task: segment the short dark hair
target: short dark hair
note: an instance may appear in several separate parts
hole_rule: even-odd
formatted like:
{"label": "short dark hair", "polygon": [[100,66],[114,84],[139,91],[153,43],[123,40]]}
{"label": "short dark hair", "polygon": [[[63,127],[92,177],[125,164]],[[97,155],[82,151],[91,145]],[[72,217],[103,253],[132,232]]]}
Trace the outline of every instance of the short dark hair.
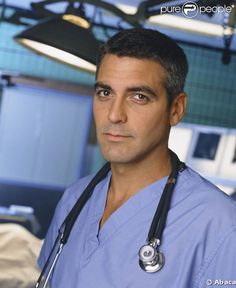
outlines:
{"label": "short dark hair", "polygon": [[103,45],[100,48],[97,60],[97,72],[103,59],[106,54],[111,54],[121,56],[133,57],[139,59],[148,59],[156,61],[163,67],[166,73],[166,79],[163,83],[166,89],[169,104],[171,104],[176,95],[183,91],[188,69],[188,64],[186,56],[184,52],[176,42],[164,34],[156,30],[140,28],[133,28],[131,29],[123,30],[114,35]]}

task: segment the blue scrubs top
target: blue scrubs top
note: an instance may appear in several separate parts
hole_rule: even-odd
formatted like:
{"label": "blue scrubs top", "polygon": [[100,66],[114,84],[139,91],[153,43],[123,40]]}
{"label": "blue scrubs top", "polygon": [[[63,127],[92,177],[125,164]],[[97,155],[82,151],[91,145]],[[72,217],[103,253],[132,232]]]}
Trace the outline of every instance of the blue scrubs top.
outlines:
{"label": "blue scrubs top", "polygon": [[[92,196],[85,206],[75,224],[56,266],[51,282],[51,288],[141,288],[145,287],[152,288],[201,288],[217,284],[223,287],[232,287],[232,283],[236,283],[236,203],[217,188],[188,167],[187,169],[180,173],[176,187],[174,191],[160,250],[165,255],[165,265],[160,271],[151,274],[143,271],[139,266],[138,252],[141,246],[145,244],[151,222],[167,179],[166,177],[151,184],[138,192],[113,213],[99,231],[99,223],[104,211],[106,199],[111,173],[97,185]],[[42,268],[50,252],[60,226],[91,178],[90,176],[80,180],[65,192],[57,208],[43,246],[39,260],[39,264]]]}

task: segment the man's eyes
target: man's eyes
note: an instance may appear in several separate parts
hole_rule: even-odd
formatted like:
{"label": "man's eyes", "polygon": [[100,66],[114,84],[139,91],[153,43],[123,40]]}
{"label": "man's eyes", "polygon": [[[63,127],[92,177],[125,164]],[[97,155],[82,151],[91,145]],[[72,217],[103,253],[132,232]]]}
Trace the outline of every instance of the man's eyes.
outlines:
{"label": "man's eyes", "polygon": [[102,97],[107,97],[111,94],[109,90],[104,89],[100,89],[96,91],[96,95]]}
{"label": "man's eyes", "polygon": [[149,100],[150,99],[146,96],[140,93],[136,94],[135,94],[133,98],[138,101],[141,102],[148,102]]}
{"label": "man's eyes", "polygon": [[[135,92],[135,93],[132,92],[127,95],[127,99],[129,99],[135,101],[137,103],[141,104],[145,104],[149,102],[150,100],[150,98],[144,94]],[[112,93],[110,90],[106,89],[97,89],[95,93],[101,100],[104,99],[104,100],[113,94]]]}

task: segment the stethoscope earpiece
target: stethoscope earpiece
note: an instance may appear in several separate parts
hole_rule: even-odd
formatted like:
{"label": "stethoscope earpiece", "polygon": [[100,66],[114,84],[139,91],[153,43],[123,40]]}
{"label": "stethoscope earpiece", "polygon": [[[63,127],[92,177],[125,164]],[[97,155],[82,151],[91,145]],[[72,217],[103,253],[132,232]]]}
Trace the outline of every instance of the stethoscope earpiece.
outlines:
{"label": "stethoscope earpiece", "polygon": [[151,243],[145,245],[141,247],[138,254],[139,254],[139,264],[140,266],[145,272],[152,273],[159,271],[164,265],[164,254],[159,251],[158,251],[156,247],[158,245],[153,244],[153,242],[149,242]]}

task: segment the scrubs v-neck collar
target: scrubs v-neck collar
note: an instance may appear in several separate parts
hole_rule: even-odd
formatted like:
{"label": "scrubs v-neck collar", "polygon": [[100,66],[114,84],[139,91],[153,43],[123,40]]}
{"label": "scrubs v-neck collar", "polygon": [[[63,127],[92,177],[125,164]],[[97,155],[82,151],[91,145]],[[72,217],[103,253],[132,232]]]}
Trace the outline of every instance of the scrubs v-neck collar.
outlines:
{"label": "scrubs v-neck collar", "polygon": [[116,231],[137,214],[138,214],[140,210],[147,206],[152,202],[155,201],[157,206],[168,177],[168,176],[160,179],[143,188],[131,197],[116,210],[110,216],[101,228],[99,229],[101,219],[103,215],[105,208],[107,195],[109,186],[111,179],[111,172],[109,172],[105,179],[100,183],[96,187],[90,200],[89,215],[91,215],[89,221],[88,238],[92,242],[97,246],[105,241]]}

